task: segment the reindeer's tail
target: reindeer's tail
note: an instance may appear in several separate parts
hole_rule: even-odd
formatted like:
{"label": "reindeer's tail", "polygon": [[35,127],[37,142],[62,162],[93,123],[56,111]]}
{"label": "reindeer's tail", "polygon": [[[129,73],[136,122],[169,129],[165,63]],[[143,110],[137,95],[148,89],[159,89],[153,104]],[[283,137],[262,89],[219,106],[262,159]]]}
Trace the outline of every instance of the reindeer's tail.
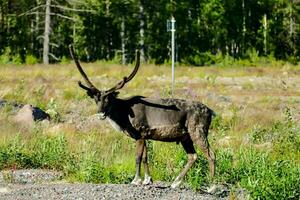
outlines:
{"label": "reindeer's tail", "polygon": [[212,118],[213,118],[217,116],[216,112],[214,110],[210,109],[210,114],[211,112]]}

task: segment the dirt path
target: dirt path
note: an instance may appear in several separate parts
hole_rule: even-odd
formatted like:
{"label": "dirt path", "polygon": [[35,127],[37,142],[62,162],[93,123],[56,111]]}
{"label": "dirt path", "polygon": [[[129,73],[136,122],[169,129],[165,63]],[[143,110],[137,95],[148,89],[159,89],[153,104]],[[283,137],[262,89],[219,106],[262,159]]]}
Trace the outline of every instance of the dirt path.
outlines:
{"label": "dirt path", "polygon": [[228,199],[229,191],[223,191],[213,195],[203,192],[197,192],[187,189],[182,188],[180,189],[172,189],[164,183],[154,183],[153,185],[143,186],[136,186],[129,184],[72,184],[57,180],[61,178],[61,173],[41,170],[20,170],[15,172],[7,171],[3,171],[0,175],[0,200],[34,200],[41,199],[45,200],[56,199],[71,200],[78,199],[82,200],[97,199],[126,199],[131,200],[135,199],[152,200],[174,200],[178,199],[187,200],[196,199],[203,200],[224,199]]}
{"label": "dirt path", "polygon": [[153,200],[155,199],[160,200],[164,199],[166,200],[185,199],[189,200],[194,199],[204,200],[221,199],[226,199],[228,198],[220,196],[201,193],[202,192],[195,192],[185,189],[173,189],[156,184],[149,186],[136,186],[128,184],[70,184],[40,184],[18,185],[12,185],[5,187],[0,188],[0,199],[15,200],[20,199],[24,200],[47,199],[71,199],[126,199],[130,200],[134,199]]}

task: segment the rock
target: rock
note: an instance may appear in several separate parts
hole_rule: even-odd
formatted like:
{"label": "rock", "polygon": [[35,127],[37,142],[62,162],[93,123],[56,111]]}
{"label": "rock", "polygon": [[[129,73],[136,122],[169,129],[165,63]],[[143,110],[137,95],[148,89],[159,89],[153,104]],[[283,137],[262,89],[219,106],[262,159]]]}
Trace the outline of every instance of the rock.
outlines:
{"label": "rock", "polygon": [[0,108],[5,106],[5,104],[8,103],[4,100],[1,100],[0,98]]}
{"label": "rock", "polygon": [[26,126],[32,126],[34,122],[35,121],[50,120],[50,118],[49,114],[48,114],[39,108],[35,107],[31,106],[33,105],[26,104],[17,112],[13,119],[14,119],[15,122],[22,124]]}
{"label": "rock", "polygon": [[5,100],[0,99],[0,108],[2,108],[6,106],[10,106],[14,109],[12,110],[15,111],[23,107],[24,106],[23,104],[19,104],[14,102],[9,102]]}

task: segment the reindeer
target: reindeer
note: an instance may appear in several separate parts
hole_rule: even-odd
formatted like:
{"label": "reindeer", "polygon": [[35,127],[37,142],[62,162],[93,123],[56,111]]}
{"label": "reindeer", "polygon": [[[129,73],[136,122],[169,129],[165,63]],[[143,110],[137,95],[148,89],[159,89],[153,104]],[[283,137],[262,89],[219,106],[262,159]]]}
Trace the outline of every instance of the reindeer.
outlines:
{"label": "reindeer", "polygon": [[[145,140],[150,139],[160,141],[181,143],[188,156],[188,161],[184,168],[171,185],[172,189],[178,187],[181,183],[184,177],[196,160],[197,156],[194,145],[198,145],[209,162],[210,172],[211,176],[214,176],[215,170],[215,157],[213,152],[210,148],[208,141],[208,132],[212,117],[214,113],[212,110],[202,103],[171,98],[167,99],[154,99],[141,96],[135,96],[125,99],[118,98],[119,90],[135,76],[140,66],[140,55],[138,50],[136,54],[136,64],[131,74],[127,78],[126,76],[112,88],[107,90],[98,90],[91,82],[86,74],[83,70],[74,52],[72,45],[70,45],[70,50],[71,56],[74,61],[76,66],[86,83],[85,85],[78,81],[79,86],[86,91],[88,96],[94,99],[98,107],[98,112],[101,120],[107,119],[113,127],[136,140],[136,170],[134,179],[131,183],[136,185],[143,184],[147,185],[152,183],[152,179],[150,175],[147,158],[147,148]],[[141,163],[143,161],[145,175],[143,182],[140,175]]]}

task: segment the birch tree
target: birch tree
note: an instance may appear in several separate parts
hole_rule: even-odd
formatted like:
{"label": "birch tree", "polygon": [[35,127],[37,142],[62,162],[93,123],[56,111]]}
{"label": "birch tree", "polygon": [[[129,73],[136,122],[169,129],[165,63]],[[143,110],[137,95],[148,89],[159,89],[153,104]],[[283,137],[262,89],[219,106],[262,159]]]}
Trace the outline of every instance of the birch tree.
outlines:
{"label": "birch tree", "polygon": [[45,13],[45,23],[43,39],[43,64],[49,64],[49,46],[50,38],[49,40],[50,34],[51,20],[50,16],[51,12],[50,7],[51,9],[51,0],[46,0]]}

